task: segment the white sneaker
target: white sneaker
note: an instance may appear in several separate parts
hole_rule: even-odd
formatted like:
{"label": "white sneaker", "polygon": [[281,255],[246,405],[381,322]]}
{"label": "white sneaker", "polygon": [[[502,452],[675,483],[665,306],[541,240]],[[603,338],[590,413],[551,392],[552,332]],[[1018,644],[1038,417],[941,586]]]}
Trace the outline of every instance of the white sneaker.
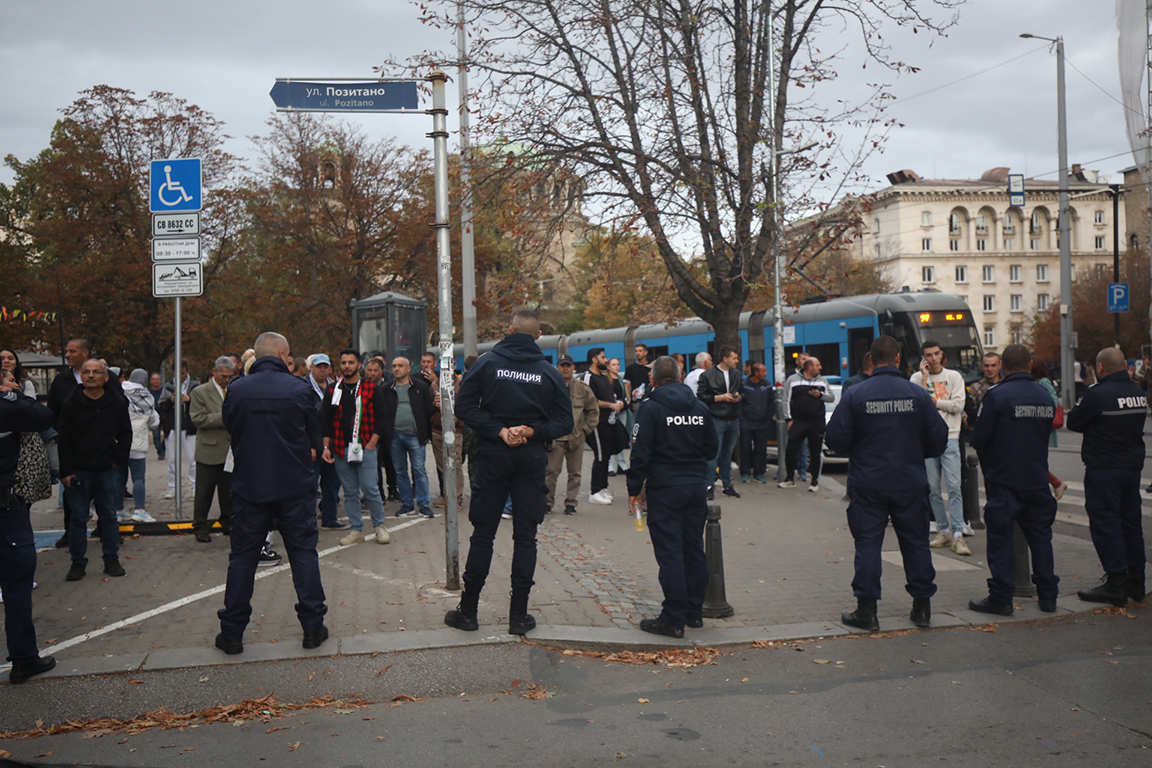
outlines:
{"label": "white sneaker", "polygon": [[778,488],[792,488],[796,487],[796,483],[793,481],[786,481],[788,480],[778,483]]}
{"label": "white sneaker", "polygon": [[175,492],[174,488],[169,488],[163,496],[164,499],[173,499],[175,496]]}
{"label": "white sneaker", "polygon": [[974,536],[975,534],[973,529],[971,525],[965,522],[962,527],[962,532],[964,536]]}
{"label": "white sneaker", "polygon": [[589,503],[600,505],[608,505],[612,503],[612,498],[603,490],[589,496]]}
{"label": "white sneaker", "polygon": [[929,534],[935,534],[939,532],[937,523],[934,521],[930,521],[929,528]]}
{"label": "white sneaker", "polygon": [[390,542],[390,534],[386,526],[382,525],[375,529],[375,539],[377,544],[386,544]]}
{"label": "white sneaker", "polygon": [[150,523],[156,522],[156,519],[143,509],[137,509],[131,514],[130,519],[135,522]]}
{"label": "white sneaker", "polygon": [[807,490],[810,492],[815,493],[819,492],[820,488],[819,485],[810,485]]}
{"label": "white sneaker", "polygon": [[133,515],[125,510],[116,513],[117,522],[123,523],[132,521]]}
{"label": "white sneaker", "polygon": [[502,513],[501,516],[502,519],[509,520],[513,518],[512,514],[508,513]]}

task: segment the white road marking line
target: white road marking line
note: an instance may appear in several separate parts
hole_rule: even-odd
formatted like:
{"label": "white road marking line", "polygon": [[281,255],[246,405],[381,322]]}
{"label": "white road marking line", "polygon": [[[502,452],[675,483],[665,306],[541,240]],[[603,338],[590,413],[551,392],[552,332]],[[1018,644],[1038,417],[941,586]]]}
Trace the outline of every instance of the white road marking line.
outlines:
{"label": "white road marking line", "polygon": [[[204,590],[125,619],[41,649],[43,651],[57,652],[80,644],[87,641],[162,614],[225,591],[226,584]],[[288,563],[256,572],[255,581],[290,569]],[[388,529],[390,534],[432,518],[421,517],[406,521]],[[330,554],[358,545],[338,545],[318,552],[318,557],[322,558]],[[8,671],[12,665],[4,664],[0,666],[0,673]],[[371,534],[365,537],[365,543],[375,540],[375,535]]]}

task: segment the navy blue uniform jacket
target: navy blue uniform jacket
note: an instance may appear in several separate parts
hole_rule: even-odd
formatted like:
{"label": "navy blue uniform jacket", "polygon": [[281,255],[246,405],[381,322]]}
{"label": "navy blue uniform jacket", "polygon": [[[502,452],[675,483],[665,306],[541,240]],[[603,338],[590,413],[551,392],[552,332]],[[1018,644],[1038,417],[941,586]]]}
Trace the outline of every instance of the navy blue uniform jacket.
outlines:
{"label": "navy blue uniform jacket", "polygon": [[292,375],[285,364],[276,357],[266,356],[256,360],[246,376],[229,385],[222,408],[223,423],[232,436],[232,448],[235,465],[232,486],[234,495],[253,503],[267,503],[300,497],[314,492],[316,477],[311,451],[321,445],[319,421],[315,392],[305,380]]}
{"label": "navy blue uniform jacket", "polygon": [[1142,469],[1145,457],[1143,433],[1147,409],[1147,397],[1141,387],[1130,379],[1126,371],[1118,371],[1103,378],[1096,384],[1088,388],[1068,417],[1066,423],[1069,430],[1084,433],[1081,455],[1085,466],[1095,468]]}
{"label": "navy blue uniform jacket", "polygon": [[869,378],[845,391],[829,422],[824,440],[835,453],[850,456],[848,482],[856,488],[872,490],[906,490],[926,487],[928,483],[924,459],[941,456],[947,447],[948,428],[926,390],[904,379],[894,366],[879,366]]}
{"label": "navy blue uniform jacket", "polygon": [[457,416],[476,433],[478,453],[501,453],[516,450],[503,442],[499,435],[503,428],[523,425],[533,428],[534,433],[529,442],[541,443],[570,435],[574,426],[569,390],[558,370],[545,358],[533,338],[526,334],[507,334],[491,351],[481,356],[462,379],[457,402]]}
{"label": "navy blue uniform jacket", "polygon": [[646,480],[651,489],[677,486],[706,485],[708,462],[716,458],[719,447],[712,414],[708,406],[694,395],[687,385],[676,381],[657,386],[641,403],[633,431],[627,486],[629,496],[638,496]]}
{"label": "navy blue uniform jacket", "polygon": [[999,383],[988,389],[981,402],[976,422],[969,441],[979,457],[985,481],[1006,485],[1022,490],[1040,490],[1048,487],[1048,442],[1055,416],[1055,406],[1049,393],[1037,384],[1028,372],[1016,372],[1008,375]]}

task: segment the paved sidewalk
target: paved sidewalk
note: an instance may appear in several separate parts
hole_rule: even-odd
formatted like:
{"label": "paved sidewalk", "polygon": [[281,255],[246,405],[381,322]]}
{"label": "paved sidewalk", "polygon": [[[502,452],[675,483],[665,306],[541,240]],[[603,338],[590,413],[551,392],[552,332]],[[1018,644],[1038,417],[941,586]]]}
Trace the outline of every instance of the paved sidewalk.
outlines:
{"label": "paved sidewalk", "polygon": [[[511,547],[510,526],[500,528],[490,581],[481,599],[481,632],[463,633],[443,627],[443,614],[458,601],[458,593],[446,591],[443,513],[432,519],[388,518],[393,541],[339,547],[336,532],[322,532],[319,546],[332,640],[316,652],[302,651],[288,565],[260,570],[244,655],[228,658],[213,648],[228,559],[228,539],[214,534],[212,544],[199,544],[189,535],[126,538],[121,555],[128,576],[111,580],[99,573],[97,556],[85,580],[64,582],[69,560],[66,549],[40,551],[34,613],[41,647],[59,659],[58,675],[203,665],[516,640],[506,635]],[[550,515],[539,530],[539,560],[530,608],[541,626],[528,639],[557,645],[643,647],[703,645],[846,634],[838,614],[854,605],[851,590],[853,543],[846,525],[842,469],[833,469],[818,494],[766,485],[736,483],[744,498],[717,497],[721,508],[727,598],[736,611],[732,618],[705,621],[705,630],[690,631],[682,642],[639,633],[639,620],[658,615],[661,595],[648,533],[635,531],[626,509],[623,477],[610,480],[617,502],[609,506],[588,505],[583,496],[577,516]],[[992,623],[993,617],[968,612],[967,600],[985,595],[984,538],[977,532],[969,558],[934,549],[939,591],[933,602],[934,626]],[[1057,571],[1062,579],[1059,615],[1098,607],[1077,601],[1075,591],[1097,581],[1101,572],[1083,524],[1057,522],[1055,540]],[[883,630],[911,628],[895,536],[885,542],[885,598],[879,606]],[[33,523],[40,531],[60,527],[54,498],[33,506]],[[152,499],[166,489],[166,467],[152,455],[148,475]],[[150,500],[147,510],[162,520],[176,517],[173,503]],[[1015,620],[1046,618],[1031,600],[1020,600]],[[461,514],[461,565],[466,558],[471,527]],[[590,454],[586,454],[585,483],[590,471]],[[190,495],[183,517],[191,519]]]}

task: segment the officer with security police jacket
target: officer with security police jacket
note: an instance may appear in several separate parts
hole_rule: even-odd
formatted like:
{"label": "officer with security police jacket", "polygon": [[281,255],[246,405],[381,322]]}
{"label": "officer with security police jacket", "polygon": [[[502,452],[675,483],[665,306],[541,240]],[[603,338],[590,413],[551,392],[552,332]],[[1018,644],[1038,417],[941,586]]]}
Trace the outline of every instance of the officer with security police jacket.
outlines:
{"label": "officer with security police jacket", "polygon": [[664,596],[662,612],[658,618],[641,620],[640,627],[644,632],[682,638],[685,626],[700,627],[708,573],[703,544],[703,535],[707,513],[706,481],[709,462],[716,457],[719,444],[710,408],[695,396],[688,386],[679,382],[679,366],[674,358],[663,356],[654,361],[652,370],[653,390],[642,403],[636,416],[627,482],[630,507],[639,504],[641,491],[647,488],[648,524]]}
{"label": "officer with security police jacket", "polygon": [[1030,372],[1032,355],[1026,347],[1015,344],[1005,348],[1002,357],[1003,379],[984,393],[970,441],[980,460],[986,491],[987,558],[990,572],[988,598],[968,602],[973,611],[1008,616],[1014,612],[1015,530],[1018,524],[1030,548],[1033,574],[1040,610],[1055,612],[1059,579],[1054,573],[1052,533],[1057,507],[1048,482],[1048,443],[1056,410],[1050,394],[1034,381]]}
{"label": "officer with security police jacket", "polygon": [[1080,599],[1091,602],[1104,602],[1123,607],[1128,599],[1141,600],[1145,597],[1145,548],[1142,526],[1140,478],[1145,456],[1143,432],[1147,408],[1146,393],[1127,375],[1126,362],[1120,350],[1108,347],[1097,355],[1097,383],[1087,389],[1067,419],[1068,430],[1084,433],[1081,456],[1085,466],[1085,507],[1089,518],[1091,537],[1106,575],[1103,583],[1097,588],[1078,592]]}
{"label": "officer with security police jacket", "polygon": [[875,368],[870,378],[846,390],[830,420],[824,440],[833,451],[850,456],[848,480],[849,506],[847,512],[849,527],[855,541],[855,574],[852,584],[858,610],[841,615],[843,624],[871,631],[878,631],[877,602],[881,595],[881,548],[889,518],[898,537],[907,581],[906,589],[913,598],[911,619],[919,627],[929,626],[935,573],[928,544],[929,496],[925,459],[942,455],[947,446],[948,429],[927,391],[900,376],[900,347],[893,337],[881,336],[872,343],[871,351]]}
{"label": "officer with security police jacket", "polygon": [[535,627],[535,619],[526,611],[536,563],[536,531],[546,512],[548,454],[544,445],[549,441],[572,434],[574,424],[569,390],[559,372],[544,356],[535,341],[540,335],[539,315],[531,309],[515,313],[509,333],[469,369],[460,385],[456,415],[476,433],[477,462],[468,517],[473,526],[460,604],[444,616],[446,625],[469,631],[478,630],[477,606],[491,566],[494,540],[505,504],[511,496],[514,550],[511,565],[511,602],[508,633],[522,635]]}

